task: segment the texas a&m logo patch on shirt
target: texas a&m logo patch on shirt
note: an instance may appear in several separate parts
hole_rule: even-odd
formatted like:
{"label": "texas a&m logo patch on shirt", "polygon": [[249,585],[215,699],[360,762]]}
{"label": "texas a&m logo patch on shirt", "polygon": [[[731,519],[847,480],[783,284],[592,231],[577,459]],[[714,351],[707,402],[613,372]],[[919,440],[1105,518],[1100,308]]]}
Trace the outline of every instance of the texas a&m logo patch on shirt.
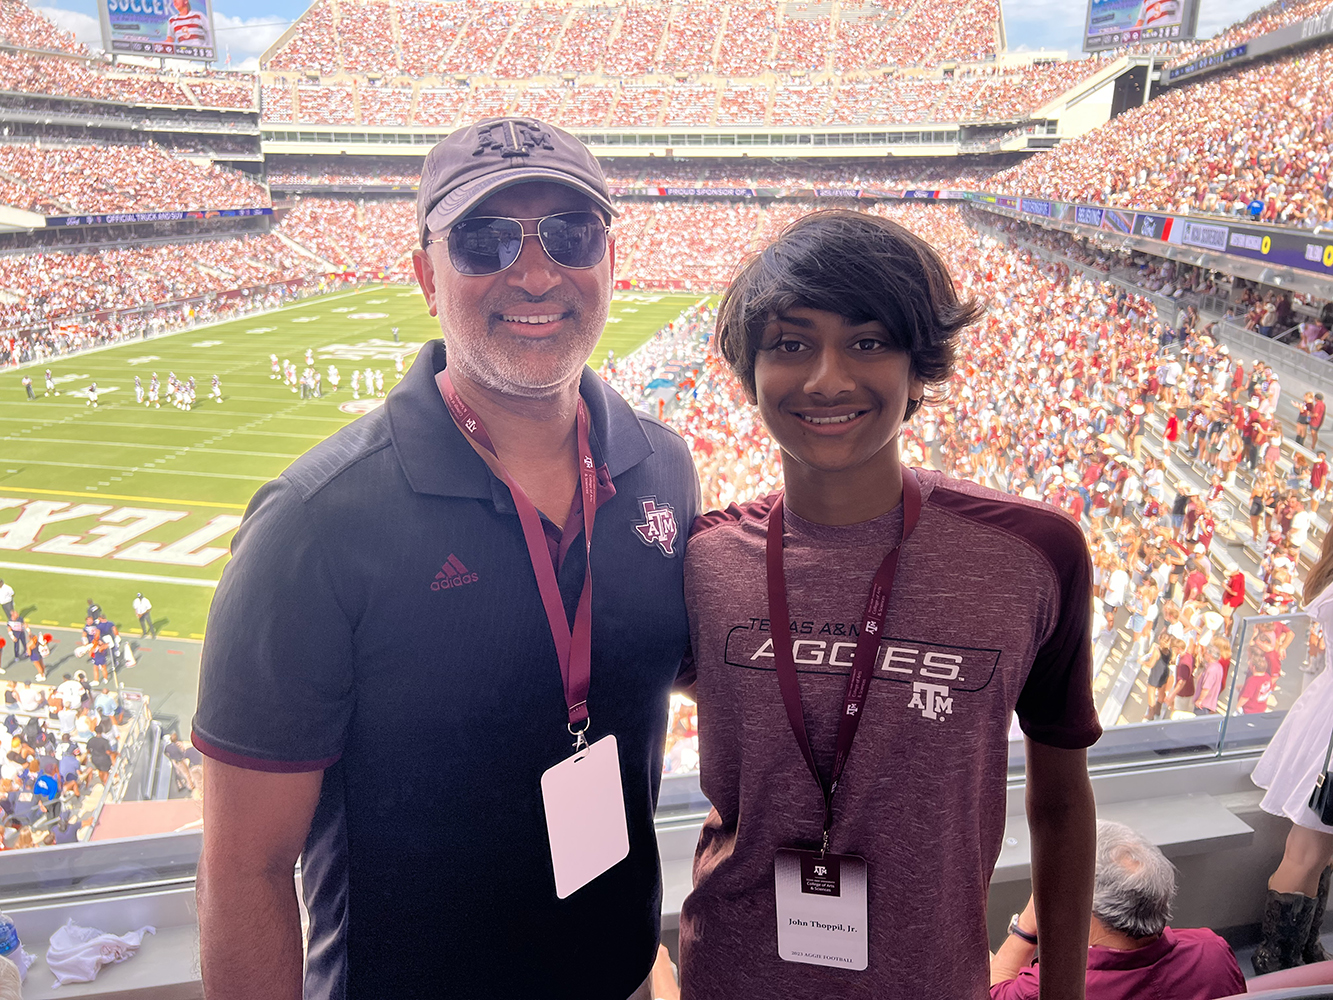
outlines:
{"label": "texas a&m logo patch on shirt", "polygon": [[678,534],[678,528],[673,508],[668,504],[659,504],[655,496],[640,499],[644,521],[633,526],[645,545],[656,545],[667,557],[674,556],[674,542]]}

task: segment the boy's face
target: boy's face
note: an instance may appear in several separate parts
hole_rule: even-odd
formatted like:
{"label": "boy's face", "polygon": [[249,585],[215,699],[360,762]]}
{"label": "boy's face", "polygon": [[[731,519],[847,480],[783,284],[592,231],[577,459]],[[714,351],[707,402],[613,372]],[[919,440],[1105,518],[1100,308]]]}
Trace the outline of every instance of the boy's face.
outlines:
{"label": "boy's face", "polygon": [[900,431],[909,398],[920,398],[925,385],[911,374],[910,354],[895,347],[880,321],[852,324],[840,314],[798,306],[772,319],[765,330],[755,361],[756,402],[765,423],[786,457],[820,472],[843,471],[895,456],[897,451],[886,451]]}

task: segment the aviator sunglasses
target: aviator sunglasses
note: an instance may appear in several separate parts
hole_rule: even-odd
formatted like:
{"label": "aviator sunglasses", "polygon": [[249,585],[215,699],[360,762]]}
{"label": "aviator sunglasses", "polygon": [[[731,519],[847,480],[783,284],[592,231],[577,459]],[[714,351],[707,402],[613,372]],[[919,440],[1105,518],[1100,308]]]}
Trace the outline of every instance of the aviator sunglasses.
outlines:
{"label": "aviator sunglasses", "polygon": [[[451,265],[461,274],[475,276],[496,274],[508,268],[519,257],[526,238],[536,236],[550,259],[560,266],[572,269],[588,269],[600,263],[606,254],[609,229],[601,217],[591,212],[567,212],[534,219],[520,219],[497,217],[470,217],[455,223],[445,237],[428,240],[426,244],[446,242]],[[537,222],[537,233],[523,233],[523,222]]]}

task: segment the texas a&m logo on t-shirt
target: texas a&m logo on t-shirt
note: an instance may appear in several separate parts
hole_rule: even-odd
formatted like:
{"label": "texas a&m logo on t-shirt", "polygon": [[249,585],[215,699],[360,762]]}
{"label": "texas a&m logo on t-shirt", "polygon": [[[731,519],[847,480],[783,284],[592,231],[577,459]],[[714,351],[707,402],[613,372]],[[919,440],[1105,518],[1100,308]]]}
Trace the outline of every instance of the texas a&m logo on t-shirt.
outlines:
{"label": "texas a&m logo on t-shirt", "polygon": [[655,496],[639,499],[644,519],[643,523],[634,524],[634,528],[645,545],[656,546],[668,557],[674,555],[674,542],[678,534],[678,528],[673,508],[668,504],[659,504]]}
{"label": "texas a&m logo on t-shirt", "polygon": [[[898,637],[882,637],[879,643],[872,678],[910,686],[910,694],[904,690],[903,705],[930,721],[942,721],[954,712],[956,695],[979,692],[988,686],[995,673],[1001,651],[997,649],[966,647]],[[860,626],[839,622],[795,621],[790,627],[793,656],[798,672],[847,676],[851,669]],[[753,618],[747,623],[734,626],[728,633],[724,658],[729,665],[755,670],[774,671],[773,638],[768,619]]]}

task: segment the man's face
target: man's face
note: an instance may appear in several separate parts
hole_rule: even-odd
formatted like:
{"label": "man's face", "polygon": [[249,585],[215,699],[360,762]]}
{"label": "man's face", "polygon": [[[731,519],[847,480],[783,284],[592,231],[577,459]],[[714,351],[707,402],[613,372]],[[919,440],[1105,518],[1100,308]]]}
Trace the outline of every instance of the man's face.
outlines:
{"label": "man's face", "polygon": [[191,8],[189,0],[173,0],[173,4],[178,14],[185,15],[190,13]]}
{"label": "man's face", "polygon": [[800,463],[826,473],[847,470],[885,458],[885,450],[900,432],[908,399],[920,397],[923,384],[911,374],[910,355],[894,346],[881,322],[851,323],[840,314],[797,306],[772,319],[765,330],[755,361],[756,400],[763,420],[785,454]]}
{"label": "man's face", "polygon": [[[613,285],[613,245],[599,264],[584,270],[564,268],[550,259],[535,235],[525,240],[521,253],[510,267],[494,275],[474,276],[460,274],[451,263],[444,242],[414,252],[414,266],[432,315],[438,315],[451,369],[456,367],[474,382],[505,395],[538,399],[577,380],[605,327]],[[562,185],[540,182],[523,184],[495,193],[468,215],[531,219],[572,211],[598,211],[588,198]],[[536,234],[537,222],[523,222],[525,233]]]}

